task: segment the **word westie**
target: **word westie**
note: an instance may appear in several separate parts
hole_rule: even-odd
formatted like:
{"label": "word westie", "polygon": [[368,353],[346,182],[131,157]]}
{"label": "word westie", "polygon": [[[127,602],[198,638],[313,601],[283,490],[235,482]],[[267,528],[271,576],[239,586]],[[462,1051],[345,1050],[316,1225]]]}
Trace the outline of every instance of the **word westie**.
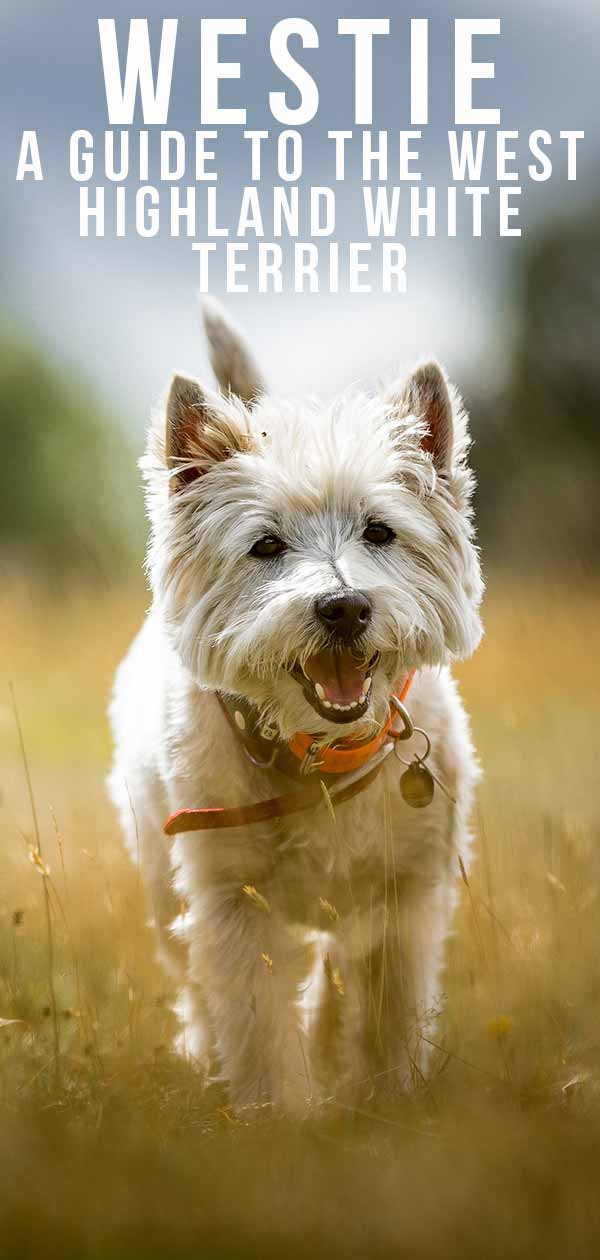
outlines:
{"label": "word westie", "polygon": [[180,1049],[227,1083],[235,1107],[268,1100],[289,1113],[332,1094],[346,1103],[363,1092],[407,1090],[426,1075],[431,1025],[439,1005],[444,943],[451,925],[459,860],[469,864],[468,816],[478,771],[449,663],[470,655],[479,643],[482,584],[472,525],[467,419],[457,392],[434,361],[425,363],[377,395],[352,390],[328,404],[271,397],[244,341],[213,302],[205,310],[205,322],[219,393],[181,375],[174,376],[164,411],[153,424],[143,466],[151,528],[147,565],[154,599],[144,625],[118,671],[111,710],[116,752],[110,783],[130,851],[140,854],[162,960],[179,984]]}

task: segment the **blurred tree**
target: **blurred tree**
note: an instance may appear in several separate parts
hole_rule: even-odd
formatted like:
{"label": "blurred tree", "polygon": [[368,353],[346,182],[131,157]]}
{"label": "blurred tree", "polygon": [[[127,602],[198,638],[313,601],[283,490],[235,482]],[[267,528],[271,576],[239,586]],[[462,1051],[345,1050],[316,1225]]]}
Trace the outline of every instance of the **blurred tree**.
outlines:
{"label": "blurred tree", "polygon": [[523,560],[528,568],[569,565],[575,573],[597,571],[600,551],[600,515],[597,506],[600,465],[600,216],[567,219],[538,235],[527,248],[518,273],[513,276],[508,312],[514,328],[514,347],[508,380],[497,397],[479,397],[477,388],[471,390],[470,404],[474,418],[474,462],[479,478],[478,513],[482,543],[491,560],[503,559],[512,569]]}
{"label": "blurred tree", "polygon": [[101,412],[94,390],[50,365],[40,352],[16,337],[0,333],[0,566],[5,573],[25,568],[52,581],[62,578],[81,580],[113,580],[131,571],[134,554],[139,567],[143,535],[143,517],[134,457],[121,433]]}
{"label": "blurred tree", "polygon": [[589,219],[568,221],[545,233],[529,249],[518,287],[518,297],[521,313],[521,334],[516,352],[513,391],[522,414],[528,417],[529,442],[562,446],[565,440],[596,459],[600,452],[599,404],[600,398],[600,218],[597,212]]}

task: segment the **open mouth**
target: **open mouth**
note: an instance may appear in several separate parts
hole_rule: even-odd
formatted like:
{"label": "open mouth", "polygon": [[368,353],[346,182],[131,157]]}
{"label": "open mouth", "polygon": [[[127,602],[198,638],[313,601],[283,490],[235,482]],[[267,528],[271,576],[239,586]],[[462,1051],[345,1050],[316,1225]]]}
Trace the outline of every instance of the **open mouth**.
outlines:
{"label": "open mouth", "polygon": [[356,657],[349,648],[335,650],[330,648],[321,651],[308,658],[303,667],[297,664],[291,672],[300,684],[309,703],[320,716],[335,723],[349,723],[362,717],[369,706],[373,674],[379,660],[378,652],[367,662]]}

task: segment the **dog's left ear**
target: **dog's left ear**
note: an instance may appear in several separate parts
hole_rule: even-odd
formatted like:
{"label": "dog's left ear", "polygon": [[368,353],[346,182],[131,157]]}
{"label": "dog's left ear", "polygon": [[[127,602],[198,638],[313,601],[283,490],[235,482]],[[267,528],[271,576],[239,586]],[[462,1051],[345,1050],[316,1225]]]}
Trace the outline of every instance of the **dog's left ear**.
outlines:
{"label": "dog's left ear", "polygon": [[230,409],[226,409],[222,399],[204,389],[198,381],[176,374],[171,383],[166,406],[166,443],[165,450],[167,466],[174,472],[170,484],[173,491],[180,489],[204,474],[213,466],[248,448],[250,444],[249,433],[243,422],[243,418]]}
{"label": "dog's left ear", "polygon": [[440,365],[433,360],[416,367],[403,387],[391,390],[391,400],[397,403],[396,414],[400,417],[413,416],[426,425],[426,431],[421,442],[422,449],[431,454],[434,465],[439,473],[451,472],[454,439],[453,406],[447,379]]}

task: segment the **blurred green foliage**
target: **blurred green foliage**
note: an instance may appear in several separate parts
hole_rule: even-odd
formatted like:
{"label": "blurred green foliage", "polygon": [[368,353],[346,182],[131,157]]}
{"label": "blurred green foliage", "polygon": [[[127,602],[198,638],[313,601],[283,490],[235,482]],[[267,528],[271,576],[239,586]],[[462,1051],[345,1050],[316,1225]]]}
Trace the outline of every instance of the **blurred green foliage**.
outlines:
{"label": "blurred green foliage", "polygon": [[17,571],[33,572],[51,583],[69,578],[80,581],[113,580],[127,574],[139,562],[143,544],[143,519],[134,452],[124,437],[122,428],[103,413],[93,387],[50,364],[38,349],[14,335],[0,332],[0,571],[11,574]]}
{"label": "blurred green foliage", "polygon": [[477,510],[480,538],[491,563],[503,562],[510,570],[569,569],[576,576],[597,572],[600,549],[600,515],[597,504],[600,463],[600,215],[568,218],[539,233],[526,245],[508,291],[506,313],[511,322],[512,352],[508,375],[501,390],[490,396],[474,383],[468,401],[473,420],[474,443],[473,456],[479,483]]}

